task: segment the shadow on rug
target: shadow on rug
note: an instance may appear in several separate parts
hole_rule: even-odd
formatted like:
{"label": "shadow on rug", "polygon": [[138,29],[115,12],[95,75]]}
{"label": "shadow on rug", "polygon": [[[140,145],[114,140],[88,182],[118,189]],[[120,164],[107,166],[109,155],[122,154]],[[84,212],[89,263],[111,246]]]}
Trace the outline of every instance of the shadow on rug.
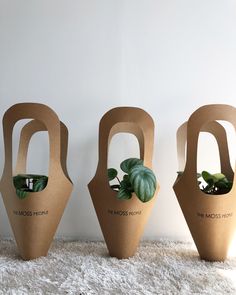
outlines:
{"label": "shadow on rug", "polygon": [[130,259],[120,260],[108,257],[106,246],[103,242],[89,242],[67,241],[58,240],[54,242],[48,256],[31,261],[24,261],[19,258],[15,244],[12,240],[2,240],[0,244],[0,294],[80,294],[84,295],[91,294],[146,294],[167,294],[236,294],[236,258],[232,258],[223,263],[216,262],[212,263],[199,260],[197,252],[191,243],[175,242],[164,240],[152,242],[142,242],[136,255]]}

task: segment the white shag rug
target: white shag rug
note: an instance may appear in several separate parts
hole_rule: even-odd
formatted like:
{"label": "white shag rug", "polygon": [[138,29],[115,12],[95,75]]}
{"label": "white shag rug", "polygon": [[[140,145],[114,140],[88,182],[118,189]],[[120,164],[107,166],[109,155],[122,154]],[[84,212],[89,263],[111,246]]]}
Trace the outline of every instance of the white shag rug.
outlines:
{"label": "white shag rug", "polygon": [[15,244],[12,240],[2,240],[0,244],[0,294],[75,294],[79,295],[96,294],[118,294],[143,294],[147,295],[158,294],[170,295],[175,294],[236,294],[236,258],[232,258],[223,263],[200,261],[196,250],[191,243],[175,242],[164,240],[152,242],[142,242],[136,255],[131,259],[119,260],[108,256],[106,247],[103,242],[85,242],[56,240],[53,244],[47,257],[43,257],[35,260],[26,262],[19,258]]}

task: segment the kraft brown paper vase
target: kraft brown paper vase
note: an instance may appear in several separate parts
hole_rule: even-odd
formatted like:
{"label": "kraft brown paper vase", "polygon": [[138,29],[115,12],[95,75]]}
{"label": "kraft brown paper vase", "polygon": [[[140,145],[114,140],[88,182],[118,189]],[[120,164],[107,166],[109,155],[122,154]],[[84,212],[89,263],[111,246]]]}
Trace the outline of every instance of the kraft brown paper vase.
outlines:
{"label": "kraft brown paper vase", "polygon": [[[177,147],[179,162],[179,170],[184,172],[178,177],[173,187],[184,216],[187,223],[201,259],[212,261],[224,261],[227,257],[230,246],[236,232],[236,188],[234,174],[230,164],[226,132],[223,126],[215,120],[224,120],[230,122],[236,128],[236,109],[228,105],[208,105],[200,108],[193,113],[187,122],[180,127],[177,133]],[[197,178],[197,148],[199,132],[208,132],[213,134],[218,144],[221,166],[221,172],[226,175],[229,180],[233,180],[233,187],[229,193],[221,195],[209,195],[201,191],[198,185]],[[186,165],[185,162],[185,144],[187,141],[187,146]]]}
{"label": "kraft brown paper vase", "polygon": [[[10,222],[21,257],[26,260],[33,259],[42,256],[46,256],[72,190],[72,183],[68,176],[66,168],[66,163],[68,136],[67,129],[64,124],[60,122],[55,112],[45,105],[34,103],[21,103],[13,106],[6,111],[3,120],[3,125],[5,152],[5,164],[2,177],[0,184],[0,189]],[[29,192],[25,199],[19,199],[16,194],[16,190],[13,183],[12,160],[12,135],[14,126],[20,119],[34,119],[25,125],[21,131],[19,148],[16,167],[14,175],[26,173],[26,160],[29,142],[33,134],[39,131],[48,131],[50,148],[49,167],[48,183],[45,189],[39,192]]]}
{"label": "kraft brown paper vase", "polygon": [[122,132],[133,133],[137,138],[139,143],[140,153],[140,158],[143,159],[145,166],[152,168],[153,141],[154,139],[154,123],[150,115],[143,110],[138,108],[128,107],[120,107],[109,110],[101,119],[99,129],[99,160],[96,174],[88,186],[104,238],[110,255],[119,258],[127,258],[134,255],[138,246],[139,242],[144,230],[145,225],[155,202],[158,189],[158,185],[154,196],[148,203],[142,203],[134,193],[130,200],[119,200],[116,196],[117,192],[111,189],[108,180],[107,170],[108,148],[112,137],[116,134]]}

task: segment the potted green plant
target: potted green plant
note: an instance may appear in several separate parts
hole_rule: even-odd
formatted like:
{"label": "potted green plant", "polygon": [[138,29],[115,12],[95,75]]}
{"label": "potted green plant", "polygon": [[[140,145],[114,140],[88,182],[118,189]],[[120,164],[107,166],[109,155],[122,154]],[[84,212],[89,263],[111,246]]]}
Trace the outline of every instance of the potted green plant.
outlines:
{"label": "potted green plant", "polygon": [[[227,120],[236,128],[236,111],[234,107],[226,105],[207,105],[201,107],[192,114],[187,122],[180,126],[177,132],[177,147],[180,171],[173,187],[180,206],[198,251],[201,259],[212,261],[223,261],[227,258],[230,246],[234,237],[236,230],[236,204],[235,183],[234,172],[231,167],[230,162],[227,140],[227,135],[225,129],[217,120]],[[208,132],[213,134],[219,147],[220,162],[221,164],[221,172],[213,174],[205,171],[197,175],[197,151],[199,132]],[[185,160],[185,144],[187,141],[187,151]]]}
{"label": "potted green plant", "polygon": [[[228,193],[231,189],[233,184],[233,182],[226,177],[223,173],[218,173],[212,174],[207,171],[202,171],[201,173],[197,173],[198,184],[201,191],[207,194],[214,195],[219,195]],[[179,171],[177,176],[181,176],[183,173],[183,171]]]}
{"label": "potted green plant", "polygon": [[146,202],[150,201],[153,197],[155,193],[156,189],[156,179],[155,175],[152,170],[147,167],[143,166],[143,160],[136,158],[130,158],[123,161],[120,165],[121,170],[125,173],[123,176],[123,180],[119,179],[117,170],[113,168],[108,168],[108,178],[110,182],[117,178],[118,183],[110,185],[113,190],[117,191],[117,198],[121,200],[129,200],[132,196],[133,192],[141,202]]}
{"label": "potted green plant", "polygon": [[16,193],[19,198],[22,199],[26,198],[29,194],[29,192],[37,192],[41,191],[47,186],[48,178],[48,177],[44,175],[28,174],[19,174],[13,177],[13,182],[16,189]]}
{"label": "potted green plant", "polygon": [[[110,256],[114,256],[120,259],[129,257],[135,254],[137,248],[145,226],[156,199],[159,186],[156,182],[156,178],[152,170],[152,161],[154,130],[154,123],[150,115],[143,110],[138,108],[128,107],[119,107],[110,110],[102,117],[99,127],[99,160],[97,170],[95,176],[90,182],[88,186],[104,238],[107,245]],[[138,139],[140,151],[140,159],[134,158],[127,159],[121,163],[121,169],[125,174],[122,180],[118,177],[116,169],[112,168],[107,169],[108,149],[111,138],[116,134],[122,132],[126,132],[134,134]],[[116,178],[116,183],[113,182]]]}
{"label": "potted green plant", "polygon": [[[68,137],[67,127],[60,121],[55,112],[45,105],[34,103],[20,103],[13,106],[6,111],[3,118],[4,143],[5,147],[5,163],[2,177],[0,183],[0,189],[10,222],[21,257],[26,260],[33,259],[42,256],[46,256],[60,220],[72,190],[73,185],[68,175],[66,168],[66,160]],[[28,148],[32,135],[39,131],[48,131],[49,137],[50,150],[49,171],[48,176],[31,174],[26,174],[26,161]],[[14,126],[16,122],[22,119],[33,119],[24,126],[21,132],[15,172],[12,171],[12,135]]]}

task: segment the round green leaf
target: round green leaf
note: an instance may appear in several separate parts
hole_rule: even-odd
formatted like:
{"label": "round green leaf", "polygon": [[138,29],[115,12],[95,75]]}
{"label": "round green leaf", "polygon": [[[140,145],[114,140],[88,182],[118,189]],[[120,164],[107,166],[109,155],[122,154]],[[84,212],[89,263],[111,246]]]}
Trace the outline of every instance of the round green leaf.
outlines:
{"label": "round green leaf", "polygon": [[132,197],[132,193],[125,187],[121,187],[117,194],[117,198],[122,200],[126,200],[131,198]]}
{"label": "round green leaf", "polygon": [[107,170],[108,174],[108,180],[110,181],[116,178],[117,174],[118,174],[117,170],[113,168],[110,168]]}
{"label": "round green leaf", "polygon": [[146,202],[150,200],[154,195],[156,188],[156,178],[152,170],[146,167],[139,165],[134,167],[133,167],[130,173],[130,181],[135,192],[137,196],[142,202]]}
{"label": "round green leaf", "polygon": [[130,183],[129,175],[125,174],[124,173],[123,180],[124,182],[128,183],[129,182]]}
{"label": "round green leaf", "polygon": [[120,168],[126,173],[130,173],[131,169],[137,165],[143,165],[143,160],[136,158],[130,158],[125,160],[120,164]]}
{"label": "round green leaf", "polygon": [[206,171],[202,171],[202,176],[205,181],[209,184],[215,183],[217,180],[217,178],[213,175]]}

